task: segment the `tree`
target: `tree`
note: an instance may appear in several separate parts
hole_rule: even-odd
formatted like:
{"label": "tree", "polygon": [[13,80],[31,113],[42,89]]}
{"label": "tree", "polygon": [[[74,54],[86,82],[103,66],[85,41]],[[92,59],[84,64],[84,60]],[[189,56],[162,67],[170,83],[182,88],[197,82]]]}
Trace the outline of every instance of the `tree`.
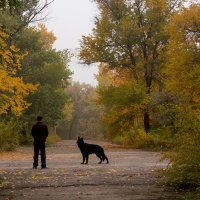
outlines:
{"label": "tree", "polygon": [[[14,0],[10,0],[6,1],[3,1],[2,5],[4,9],[0,11],[0,23],[1,25],[8,34],[12,36],[13,37],[9,39],[14,41],[14,37],[30,24],[33,23],[40,22],[44,20],[45,20],[46,16],[44,13],[45,10],[53,1],[46,0],[41,3],[41,1],[39,0],[31,0],[33,1],[27,0],[22,1]],[[12,9],[12,15],[10,15],[10,12],[9,8]],[[10,5],[7,7],[8,3]]]}
{"label": "tree", "polygon": [[[159,0],[155,5],[155,2],[151,0],[137,0],[133,2],[122,0],[111,0],[107,1],[103,0],[97,0],[100,12],[100,16],[95,19],[95,27],[92,34],[88,36],[83,36],[81,43],[80,56],[84,63],[89,64],[96,62],[106,63],[111,69],[122,68],[127,68],[131,69],[131,75],[137,84],[142,81],[146,86],[146,94],[149,95],[153,90],[152,85],[157,84],[159,88],[160,78],[158,72],[161,63],[160,54],[165,47],[167,42],[167,35],[165,32],[164,28],[170,16],[181,1],[176,1],[172,0],[168,1],[164,0]],[[148,105],[144,110],[144,127],[146,132],[150,132],[150,121]]]}
{"label": "tree", "polygon": [[74,82],[73,84],[66,89],[66,93],[71,97],[71,101],[73,105],[73,111],[71,119],[69,123],[68,130],[68,135],[67,135],[69,139],[74,138],[80,135],[89,138],[102,138],[104,135],[104,130],[100,120],[101,107],[100,109],[95,103],[95,94],[96,96],[95,89],[91,85],[85,84],[81,84],[77,82]]}
{"label": "tree", "polygon": [[17,77],[17,72],[21,69],[21,65],[20,63],[23,58],[23,55],[20,55],[19,50],[14,46],[9,46],[6,44],[6,40],[9,36],[1,30],[0,31],[0,115],[4,114],[8,114],[10,112],[17,116],[21,114],[24,110],[28,108],[31,104],[27,102],[24,98],[37,89],[37,85],[34,85],[30,83],[25,83],[22,77],[18,76]]}
{"label": "tree", "polygon": [[[26,97],[26,101],[31,102],[29,109],[25,111],[18,121],[22,124],[22,130],[24,136],[27,133],[36,116],[40,114],[44,116],[47,123],[51,126],[55,126],[58,120],[63,117],[63,108],[66,104],[67,98],[64,92],[64,88],[68,86],[68,80],[71,74],[68,68],[68,64],[70,59],[70,55],[69,50],[57,51],[51,47],[56,39],[53,33],[48,31],[44,25],[40,23],[38,27],[30,26],[30,24],[44,20],[46,16],[44,12],[45,10],[52,1],[46,0],[42,2],[38,0],[31,1],[25,0],[24,2],[20,1],[20,5],[16,7],[12,10],[12,16],[10,13],[7,6],[3,9],[0,10],[0,23],[6,32],[11,36],[7,42],[14,45],[20,49],[22,53],[27,54],[21,62],[21,70],[17,72],[17,76],[22,77],[25,82],[30,82],[38,85],[37,92],[31,95]],[[6,118],[9,122],[12,116]]]}
{"label": "tree", "polygon": [[[57,51],[51,48],[55,38],[53,34],[47,31],[45,27],[40,25],[39,28],[31,27],[24,30],[17,38],[16,44],[23,52],[28,52],[28,56],[23,60],[22,65],[22,69],[19,74],[28,82],[39,84],[38,91],[27,98],[32,104],[30,108],[26,112],[24,115],[27,121],[32,122],[37,115],[43,115],[49,125],[55,126],[58,120],[63,117],[62,112],[63,109],[67,100],[64,90],[68,85],[68,81],[70,77],[71,73],[68,68],[68,64],[70,59],[70,54],[68,50],[61,51]],[[24,66],[28,65],[28,67]]]}
{"label": "tree", "polygon": [[200,4],[193,4],[188,8],[186,8],[172,17],[167,28],[167,30],[170,36],[169,43],[166,53],[167,60],[166,61],[166,67],[164,71],[166,91],[176,100],[173,105],[175,113],[173,117],[174,126],[176,127],[177,135],[177,144],[174,150],[176,153],[170,156],[171,164],[168,170],[170,175],[169,178],[172,183],[185,188],[190,187],[195,188],[200,186],[199,170],[200,148],[200,119],[199,115],[200,111],[200,48],[200,20],[199,16],[200,10]]}
{"label": "tree", "polygon": [[0,9],[5,9],[9,8],[10,12],[12,12],[12,10],[16,8],[20,5],[20,1],[18,0],[0,0]]}
{"label": "tree", "polygon": [[43,48],[48,49],[52,49],[52,46],[56,39],[55,35],[51,32],[48,31],[44,24],[40,23],[41,24],[38,24],[39,31],[41,42],[45,47]]}
{"label": "tree", "polygon": [[130,76],[130,69],[122,68],[117,70],[111,71],[106,65],[101,65],[99,73],[97,79],[99,84],[97,88],[98,98],[98,103],[104,106],[103,112],[102,119],[108,131],[108,136],[111,138],[121,135],[125,132],[138,127],[141,125],[141,122],[143,111],[147,103],[147,97],[145,91],[145,86],[141,84],[141,85],[134,82],[134,81]]}

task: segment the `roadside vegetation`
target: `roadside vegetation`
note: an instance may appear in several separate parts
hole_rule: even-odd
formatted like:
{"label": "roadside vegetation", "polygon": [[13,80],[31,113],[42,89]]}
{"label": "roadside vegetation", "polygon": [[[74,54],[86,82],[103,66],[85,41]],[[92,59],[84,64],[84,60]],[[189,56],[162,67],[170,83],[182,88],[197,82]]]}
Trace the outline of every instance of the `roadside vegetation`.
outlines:
{"label": "roadside vegetation", "polygon": [[81,42],[80,57],[85,64],[100,63],[99,68],[99,73],[97,77],[98,83],[97,91],[98,95],[97,102],[103,106],[102,119],[107,132],[106,136],[116,142],[121,144],[130,145],[137,148],[151,148],[167,152],[164,156],[170,160],[170,164],[166,170],[167,182],[175,187],[195,191],[188,198],[198,199],[200,183],[200,173],[199,169],[200,151],[200,120],[199,116],[200,110],[200,89],[199,85],[200,81],[200,48],[199,44],[200,36],[200,17],[199,19],[200,5],[198,2],[185,2],[181,0],[176,1],[172,0],[168,1],[164,0],[155,1],[149,0],[143,0],[127,1],[125,0],[113,1],[96,0],[99,10],[99,14],[96,18],[92,34],[83,37]]}

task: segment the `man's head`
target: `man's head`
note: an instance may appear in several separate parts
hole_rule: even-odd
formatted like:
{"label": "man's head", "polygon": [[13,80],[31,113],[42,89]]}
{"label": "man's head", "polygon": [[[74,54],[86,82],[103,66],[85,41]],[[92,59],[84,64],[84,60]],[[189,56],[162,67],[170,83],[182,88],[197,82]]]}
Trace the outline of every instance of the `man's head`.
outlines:
{"label": "man's head", "polygon": [[42,121],[43,117],[41,116],[37,116],[37,121]]}

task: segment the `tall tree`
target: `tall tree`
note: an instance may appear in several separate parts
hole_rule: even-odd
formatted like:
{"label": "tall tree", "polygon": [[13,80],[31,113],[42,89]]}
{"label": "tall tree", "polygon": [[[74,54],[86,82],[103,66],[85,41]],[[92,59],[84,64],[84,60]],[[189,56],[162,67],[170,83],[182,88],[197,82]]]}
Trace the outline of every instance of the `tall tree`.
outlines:
{"label": "tall tree", "polygon": [[199,115],[200,111],[200,19],[199,15],[200,11],[200,4],[194,4],[187,8],[183,9],[182,11],[173,16],[167,28],[170,36],[169,43],[166,54],[166,67],[163,72],[166,80],[165,84],[167,92],[176,100],[174,103],[174,111],[176,111],[173,117],[174,122],[178,136],[178,143],[175,149],[175,153],[171,158],[172,163],[168,169],[171,172],[170,181],[181,186],[196,187],[200,187],[199,158],[200,160],[200,119]]}
{"label": "tall tree", "polygon": [[70,58],[70,54],[68,50],[58,51],[52,49],[52,45],[55,39],[53,33],[47,31],[43,24],[38,27],[40,28],[30,27],[24,30],[17,38],[16,45],[23,51],[28,52],[28,54],[25,58],[22,63],[22,69],[19,75],[23,77],[25,81],[34,83],[39,84],[37,92],[28,97],[29,101],[33,103],[30,108],[26,111],[25,115],[27,121],[33,121],[36,115],[43,115],[46,119],[49,124],[50,125],[54,126],[58,120],[62,118],[62,109],[64,108],[67,98],[64,92],[64,88],[68,87],[68,81],[70,77],[71,73],[68,67],[69,62]]}
{"label": "tall tree", "polygon": [[30,83],[25,83],[22,77],[18,76],[17,73],[21,68],[21,63],[20,63],[23,58],[23,55],[20,55],[19,50],[14,46],[9,46],[6,44],[6,40],[9,36],[0,29],[0,115],[4,114],[5,115],[11,112],[13,114],[18,116],[26,109],[30,106],[30,102],[28,103],[24,98],[32,92],[36,90],[37,86]]}
{"label": "tall tree", "polygon": [[[159,78],[158,71],[160,67],[160,55],[167,42],[167,36],[164,30],[164,28],[169,18],[181,1],[169,0],[160,0],[156,3],[152,0],[137,0],[133,1],[119,0],[96,0],[99,7],[100,13],[99,17],[96,17],[95,23],[95,27],[92,34],[88,36],[83,36],[81,43],[80,56],[84,63],[89,64],[96,62],[107,63],[111,69],[120,68],[130,68],[133,79],[137,82],[142,80],[146,87],[146,92],[148,96],[152,91],[152,87],[153,83],[159,85]],[[150,132],[150,119],[148,105],[144,110],[144,127],[146,132]]]}
{"label": "tall tree", "polygon": [[124,68],[119,68],[116,70],[111,70],[105,65],[101,65],[99,69],[99,74],[97,75],[98,85],[97,89],[98,97],[98,103],[104,107],[101,118],[107,130],[107,136],[114,139],[117,135],[121,135],[125,132],[135,128],[136,129],[140,127],[142,123],[142,119],[143,111],[147,103],[147,96],[145,92],[145,86],[141,84],[135,82],[130,75],[130,69]]}

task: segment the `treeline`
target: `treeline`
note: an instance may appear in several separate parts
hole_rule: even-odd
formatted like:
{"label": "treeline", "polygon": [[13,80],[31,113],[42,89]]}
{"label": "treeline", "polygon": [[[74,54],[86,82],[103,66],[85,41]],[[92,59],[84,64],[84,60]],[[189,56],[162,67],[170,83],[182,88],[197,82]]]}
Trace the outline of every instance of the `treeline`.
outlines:
{"label": "treeline", "polygon": [[91,34],[82,38],[79,56],[85,64],[100,63],[98,79],[99,84],[97,89],[98,95],[98,102],[104,107],[102,118],[107,131],[107,136],[113,139],[117,142],[134,145],[136,147],[157,147],[174,152],[167,155],[171,162],[167,170],[170,183],[186,188],[198,188],[200,185],[200,173],[199,169],[200,151],[200,61],[200,4],[182,1],[183,0],[137,0],[133,1],[123,0],[95,0],[99,10],[99,14],[95,19],[95,25]]}
{"label": "treeline", "polygon": [[58,122],[56,132],[64,139],[75,139],[79,136],[85,137],[88,139],[104,139],[106,136],[106,132],[101,120],[101,116],[103,111],[101,106],[97,104],[97,95],[96,88],[88,84],[76,82],[72,82],[72,84],[65,89],[65,92],[69,97],[67,105],[65,107],[64,111],[66,117]]}
{"label": "treeline", "polygon": [[18,143],[27,144],[31,138],[30,133],[31,126],[35,121],[37,115],[42,115],[49,127],[54,127],[59,120],[64,117],[63,109],[67,103],[68,98],[65,92],[65,89],[69,84],[71,73],[68,67],[71,55],[68,50],[59,51],[55,50],[52,46],[56,38],[53,33],[48,31],[45,26],[41,23],[36,26],[32,26],[35,22],[39,22],[44,19],[44,12],[47,8],[50,2],[46,1],[42,3],[38,1],[4,1],[1,3],[0,14],[0,149],[13,149]]}

